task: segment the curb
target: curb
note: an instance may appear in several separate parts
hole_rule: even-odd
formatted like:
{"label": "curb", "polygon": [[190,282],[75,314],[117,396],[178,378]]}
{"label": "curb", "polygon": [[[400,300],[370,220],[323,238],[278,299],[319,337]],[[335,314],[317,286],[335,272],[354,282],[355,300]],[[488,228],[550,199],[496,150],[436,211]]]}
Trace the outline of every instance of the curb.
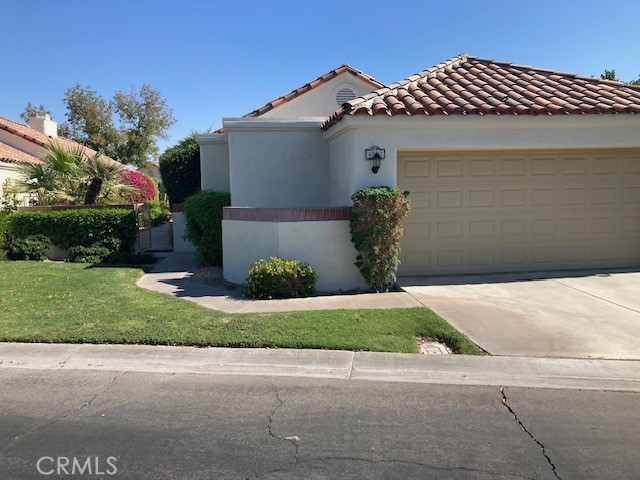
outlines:
{"label": "curb", "polygon": [[237,375],[301,377],[350,381],[374,381],[461,385],[484,385],[538,388],[605,390],[640,392],[640,362],[631,360],[573,359],[553,358],[447,355],[432,355],[338,351],[252,348],[208,348],[132,345],[0,343],[0,369],[79,370],[120,371],[166,374]]}

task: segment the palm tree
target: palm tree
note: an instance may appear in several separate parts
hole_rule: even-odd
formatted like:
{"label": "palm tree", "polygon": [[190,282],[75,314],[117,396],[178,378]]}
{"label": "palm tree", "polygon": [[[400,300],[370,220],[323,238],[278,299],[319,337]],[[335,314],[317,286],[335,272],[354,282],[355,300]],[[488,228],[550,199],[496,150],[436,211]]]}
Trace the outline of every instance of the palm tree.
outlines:
{"label": "palm tree", "polygon": [[35,193],[38,197],[38,203],[42,205],[50,205],[66,203],[91,205],[97,203],[119,203],[128,195],[135,192],[135,188],[120,182],[125,167],[103,157],[98,153],[89,157],[81,146],[66,148],[58,143],[50,142],[47,147],[48,152],[44,159],[47,163],[39,165],[27,165],[21,168],[22,178],[13,182],[11,189],[17,193]]}

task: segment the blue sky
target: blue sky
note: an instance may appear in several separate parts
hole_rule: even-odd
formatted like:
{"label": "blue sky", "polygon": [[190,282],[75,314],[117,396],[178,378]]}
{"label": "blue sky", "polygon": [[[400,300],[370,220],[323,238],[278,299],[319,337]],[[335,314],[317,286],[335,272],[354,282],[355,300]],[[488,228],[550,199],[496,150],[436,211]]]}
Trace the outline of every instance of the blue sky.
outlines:
{"label": "blue sky", "polygon": [[383,2],[379,1],[292,2],[284,1],[100,1],[20,1],[3,5],[3,62],[0,81],[0,115],[17,120],[27,102],[47,105],[56,121],[64,121],[63,92],[75,83],[89,85],[107,98],[117,91],[148,82],[161,91],[174,111],[177,123],[169,132],[171,140],[159,142],[162,149],[195,130],[220,126],[222,117],[240,116],[346,62],[388,84],[463,52],[483,57],[596,76],[613,67],[621,80],[637,79],[640,73],[640,1],[464,1]]}

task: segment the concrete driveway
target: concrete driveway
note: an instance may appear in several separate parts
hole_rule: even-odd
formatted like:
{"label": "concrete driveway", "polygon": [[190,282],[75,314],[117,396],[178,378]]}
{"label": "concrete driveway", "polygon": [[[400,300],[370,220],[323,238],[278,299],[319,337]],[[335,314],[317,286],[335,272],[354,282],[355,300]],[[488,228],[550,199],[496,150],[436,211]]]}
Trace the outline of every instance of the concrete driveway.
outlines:
{"label": "concrete driveway", "polygon": [[403,289],[444,318],[492,355],[503,355],[621,359],[640,359],[640,271],[607,272],[601,271],[580,272],[554,272],[438,277],[400,277],[399,282]]}

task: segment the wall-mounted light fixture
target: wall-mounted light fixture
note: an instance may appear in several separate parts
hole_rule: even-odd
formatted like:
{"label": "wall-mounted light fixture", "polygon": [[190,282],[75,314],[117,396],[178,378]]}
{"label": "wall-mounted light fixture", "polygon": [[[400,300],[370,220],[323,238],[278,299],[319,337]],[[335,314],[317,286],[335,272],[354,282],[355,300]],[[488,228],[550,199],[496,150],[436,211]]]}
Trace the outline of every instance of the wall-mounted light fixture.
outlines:
{"label": "wall-mounted light fixture", "polygon": [[374,174],[378,172],[381,164],[381,160],[384,160],[385,156],[385,150],[377,146],[373,146],[365,150],[365,159],[373,162],[373,165],[371,169]]}

